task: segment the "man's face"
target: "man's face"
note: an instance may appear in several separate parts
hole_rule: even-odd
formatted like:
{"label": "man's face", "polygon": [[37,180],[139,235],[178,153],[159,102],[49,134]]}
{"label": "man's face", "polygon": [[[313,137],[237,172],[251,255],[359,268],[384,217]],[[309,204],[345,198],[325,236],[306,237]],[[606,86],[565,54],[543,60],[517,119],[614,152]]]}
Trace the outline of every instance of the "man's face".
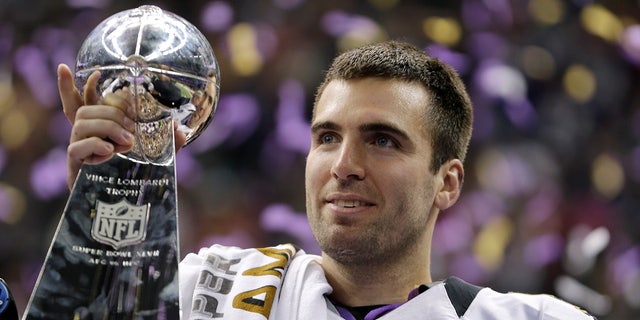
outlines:
{"label": "man's face", "polygon": [[370,78],[355,80],[334,80],[326,86],[316,106],[312,127],[312,142],[306,165],[306,202],[309,222],[323,252],[339,262],[352,264],[363,263],[369,264],[395,258],[430,241],[428,231],[429,216],[434,212],[433,206],[436,183],[429,167],[432,156],[432,151],[424,125],[425,104],[428,99],[427,90],[417,83]]}

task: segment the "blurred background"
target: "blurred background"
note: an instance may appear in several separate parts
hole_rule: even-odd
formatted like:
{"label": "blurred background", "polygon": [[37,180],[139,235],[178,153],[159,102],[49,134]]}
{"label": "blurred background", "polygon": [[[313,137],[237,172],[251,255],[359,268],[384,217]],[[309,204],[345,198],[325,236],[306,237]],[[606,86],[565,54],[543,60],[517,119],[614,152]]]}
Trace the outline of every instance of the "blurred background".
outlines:
{"label": "blurred background", "polygon": [[181,15],[193,23],[209,38],[221,67],[221,96],[217,115],[205,134],[178,154],[181,255],[218,243],[249,247],[294,242],[312,254],[319,252],[305,220],[303,163],[308,146],[309,116],[315,89],[334,55],[348,48],[389,38],[409,41],[454,66],[465,80],[475,106],[474,135],[466,165],[466,180],[461,201],[442,215],[434,236],[433,278],[456,275],[468,281],[498,290],[553,294],[585,308],[601,319],[640,319],[640,49],[640,0],[460,0],[456,1],[362,0],[260,0],[123,1],[115,0],[0,0],[0,273],[14,293],[21,314],[25,307],[67,199],[65,156],[70,128],[62,112],[56,85],[56,67],[60,62],[72,65],[83,38],[101,21],[116,12],[149,3]]}

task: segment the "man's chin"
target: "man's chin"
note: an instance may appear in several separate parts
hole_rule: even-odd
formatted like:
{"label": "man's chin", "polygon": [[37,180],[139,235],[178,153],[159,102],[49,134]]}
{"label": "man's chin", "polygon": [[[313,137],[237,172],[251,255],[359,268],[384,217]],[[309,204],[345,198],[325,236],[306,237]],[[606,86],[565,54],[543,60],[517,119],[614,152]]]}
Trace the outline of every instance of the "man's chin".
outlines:
{"label": "man's chin", "polygon": [[376,261],[377,261],[376,256],[378,253],[377,246],[373,245],[372,241],[364,241],[355,237],[343,234],[332,238],[330,242],[320,243],[320,246],[323,254],[328,256],[332,259],[342,264],[349,265],[370,265]]}

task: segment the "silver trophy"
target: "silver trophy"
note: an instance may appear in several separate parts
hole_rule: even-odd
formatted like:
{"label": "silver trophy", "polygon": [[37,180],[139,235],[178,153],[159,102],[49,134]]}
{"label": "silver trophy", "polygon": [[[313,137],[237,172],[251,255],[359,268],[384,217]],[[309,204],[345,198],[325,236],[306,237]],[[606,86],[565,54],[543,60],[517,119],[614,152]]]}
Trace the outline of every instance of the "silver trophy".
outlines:
{"label": "silver trophy", "polygon": [[130,101],[135,113],[136,127],[136,143],[131,151],[117,155],[103,164],[82,166],[59,224],[23,319],[179,319],[178,266],[179,258],[174,132],[176,128],[186,134],[187,144],[194,140],[208,125],[216,109],[219,93],[219,69],[210,44],[194,26],[183,18],[154,6],[142,6],[135,9],[120,12],[103,21],[88,35],[77,56],[75,79],[79,90],[95,90],[93,96],[100,98],[112,94],[124,95]]}

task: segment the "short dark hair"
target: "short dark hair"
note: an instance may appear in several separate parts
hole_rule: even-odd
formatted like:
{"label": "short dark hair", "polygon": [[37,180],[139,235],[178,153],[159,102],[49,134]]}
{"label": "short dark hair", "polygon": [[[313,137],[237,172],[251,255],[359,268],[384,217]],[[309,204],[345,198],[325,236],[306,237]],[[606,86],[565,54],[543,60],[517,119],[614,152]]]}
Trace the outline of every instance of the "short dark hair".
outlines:
{"label": "short dark hair", "polygon": [[386,41],[350,50],[337,56],[326,73],[324,80],[317,89],[314,105],[314,116],[317,103],[327,84],[333,80],[347,80],[374,77],[400,80],[420,83],[426,88],[429,95],[429,101],[425,101],[425,128],[430,138],[433,154],[431,168],[434,173],[447,161],[454,158],[464,161],[471,135],[473,114],[471,101],[460,77],[450,66],[412,45],[407,43],[396,41]]}

